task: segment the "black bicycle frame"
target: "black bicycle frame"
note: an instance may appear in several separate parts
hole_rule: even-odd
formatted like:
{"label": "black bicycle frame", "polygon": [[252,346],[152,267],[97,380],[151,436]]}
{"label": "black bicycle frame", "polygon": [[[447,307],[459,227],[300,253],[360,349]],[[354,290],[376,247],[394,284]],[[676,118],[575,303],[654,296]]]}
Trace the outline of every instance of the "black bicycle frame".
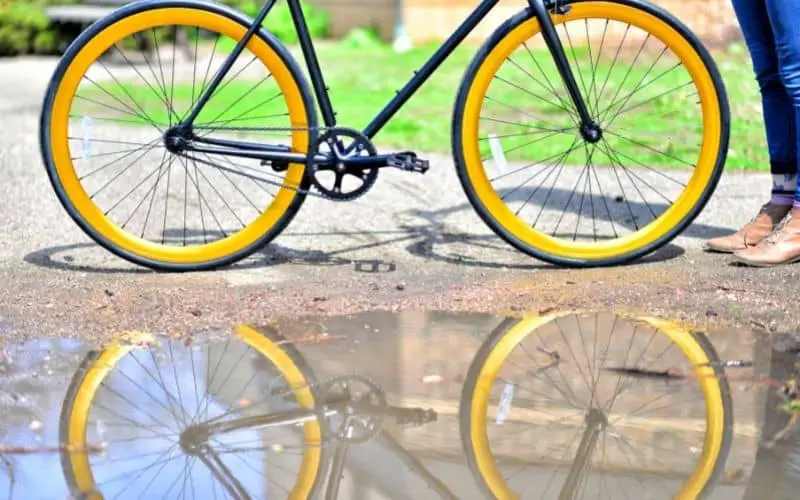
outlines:
{"label": "black bicycle frame", "polygon": [[[500,0],[482,0],[479,4],[454,32],[397,93],[363,130],[363,134],[372,139],[420,88],[498,3]],[[594,126],[549,13],[551,9],[556,8],[558,0],[527,0],[541,26],[542,34],[579,115],[582,129]],[[337,124],[334,110],[306,21],[301,9],[301,0],[286,0],[288,4],[308,70],[315,95],[325,127],[332,127]],[[192,136],[193,142],[218,147],[210,148],[190,144],[186,149],[195,152],[226,155],[267,160],[275,162],[305,163],[308,155],[290,152],[289,148],[256,143]],[[197,116],[216,90],[246,46],[258,30],[277,0],[268,0],[245,35],[238,43],[198,101],[196,106],[181,126],[190,131]],[[366,167],[376,163],[375,158],[359,157],[347,160],[353,163],[361,162]],[[318,160],[324,163],[325,157],[319,156]]]}

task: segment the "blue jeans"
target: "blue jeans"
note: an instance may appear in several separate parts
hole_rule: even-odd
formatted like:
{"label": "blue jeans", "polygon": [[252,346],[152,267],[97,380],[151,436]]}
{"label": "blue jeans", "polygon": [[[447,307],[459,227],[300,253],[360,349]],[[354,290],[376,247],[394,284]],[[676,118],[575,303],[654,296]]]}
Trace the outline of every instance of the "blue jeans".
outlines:
{"label": "blue jeans", "polygon": [[797,174],[800,163],[798,159],[800,139],[800,0],[732,0],[734,8],[752,59],[753,68],[761,91],[764,119],[772,174]]}

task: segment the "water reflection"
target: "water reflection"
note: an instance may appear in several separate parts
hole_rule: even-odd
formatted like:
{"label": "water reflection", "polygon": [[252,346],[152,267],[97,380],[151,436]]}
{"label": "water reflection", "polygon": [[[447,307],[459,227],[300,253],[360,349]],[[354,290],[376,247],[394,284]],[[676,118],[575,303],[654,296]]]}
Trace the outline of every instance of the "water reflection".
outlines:
{"label": "water reflection", "polygon": [[797,489],[796,445],[782,444],[767,452],[757,450],[762,423],[768,432],[789,416],[772,411],[780,405],[769,385],[724,376],[719,359],[756,359],[756,371],[771,370],[773,379],[790,377],[794,365],[780,374],[764,353],[763,339],[744,332],[714,332],[712,339],[667,321],[605,313],[556,313],[522,318],[409,312],[278,320],[268,325],[239,325],[226,332],[183,340],[128,332],[101,349],[75,342],[57,341],[13,347],[0,377],[0,396],[4,398],[0,442],[5,444],[6,475],[0,471],[0,487],[19,498],[279,498],[658,498],[781,498],[770,485],[779,475]]}

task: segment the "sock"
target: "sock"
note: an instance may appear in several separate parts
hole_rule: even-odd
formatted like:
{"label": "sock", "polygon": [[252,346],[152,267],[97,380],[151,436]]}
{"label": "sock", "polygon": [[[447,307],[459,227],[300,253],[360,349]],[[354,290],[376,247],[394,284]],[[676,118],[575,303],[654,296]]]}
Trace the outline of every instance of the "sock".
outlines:
{"label": "sock", "polygon": [[800,202],[800,200],[796,200],[798,174],[772,174],[773,179],[771,197],[771,203],[777,205],[781,205],[785,206],[794,204],[796,207]]}

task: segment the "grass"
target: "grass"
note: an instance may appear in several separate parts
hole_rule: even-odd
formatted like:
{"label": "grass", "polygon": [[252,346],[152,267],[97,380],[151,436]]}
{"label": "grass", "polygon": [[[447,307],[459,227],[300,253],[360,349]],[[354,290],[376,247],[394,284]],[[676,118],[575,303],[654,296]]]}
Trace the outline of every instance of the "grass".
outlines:
{"label": "grass", "polygon": [[[437,46],[424,46],[403,54],[396,54],[386,47],[353,48],[338,44],[319,44],[318,53],[340,124],[355,128],[364,127],[395,93],[432,54]],[[681,94],[658,95],[683,83],[687,77],[675,71],[666,73],[650,86],[646,104],[633,113],[622,114],[614,123],[622,132],[613,139],[607,134],[607,138],[619,155],[649,164],[682,166],[680,159],[696,156],[700,125],[697,106]],[[374,140],[383,147],[431,152],[446,152],[450,150],[451,120],[457,89],[475,49],[466,47],[456,51],[381,132]],[[723,75],[731,104],[732,132],[727,167],[731,169],[769,170],[758,90],[750,69],[749,57],[741,46],[735,45],[725,51],[714,52],[714,57]],[[488,94],[500,100],[514,103],[514,107],[495,107],[491,115],[520,121],[522,115],[538,117],[549,129],[569,126],[569,119],[552,101],[533,104],[517,104],[531,100],[516,87],[535,88],[526,75],[507,63],[500,71],[507,83],[493,82]],[[242,118],[266,114],[258,102],[267,101],[274,90],[257,90],[241,101],[240,96],[252,88],[254,81],[243,79],[230,83],[205,108],[199,120]],[[613,67],[604,96],[589,100],[599,109],[622,100],[628,90],[615,94],[628,77],[628,87],[647,73],[653,58],[642,57],[637,64],[629,57],[623,61],[599,60],[596,75],[604,75]],[[531,141],[530,137],[518,137],[503,143],[508,158],[521,160],[549,158],[568,148],[573,137],[556,135],[547,141]],[[187,108],[198,89],[189,81],[172,85],[170,93],[176,102]],[[138,80],[127,80],[111,86],[111,93],[120,97],[148,93],[148,89]],[[152,96],[143,106],[152,119],[165,123],[169,119],[163,105]],[[515,129],[501,124],[491,130],[498,136],[514,136]],[[543,63],[544,74],[553,82],[558,78],[554,68]],[[534,50],[537,60],[550,62],[549,54]],[[583,85],[589,88],[590,73],[586,69]],[[489,155],[489,143],[482,142],[482,153]],[[653,153],[655,149],[669,153],[669,157]],[[649,74],[660,74],[660,65]],[[481,137],[487,136],[482,124]],[[596,157],[595,164],[604,162]],[[94,90],[95,98],[101,93]]]}

